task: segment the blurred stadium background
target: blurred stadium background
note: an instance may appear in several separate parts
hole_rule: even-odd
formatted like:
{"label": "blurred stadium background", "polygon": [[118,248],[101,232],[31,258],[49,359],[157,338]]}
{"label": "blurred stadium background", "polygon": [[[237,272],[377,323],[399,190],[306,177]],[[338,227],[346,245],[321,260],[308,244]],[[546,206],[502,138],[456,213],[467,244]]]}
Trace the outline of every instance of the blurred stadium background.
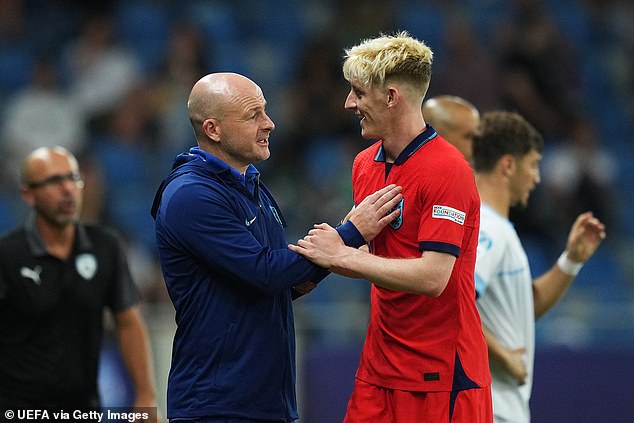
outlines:
{"label": "blurred stadium background", "polygon": [[[527,209],[512,213],[536,276],[549,267],[564,247],[567,231],[577,213],[590,208],[607,224],[608,239],[583,270],[563,301],[537,325],[537,358],[533,405],[534,422],[632,422],[631,395],[634,391],[634,225],[630,210],[634,208],[634,2],[627,0],[398,0],[394,1],[276,0],[206,1],[146,0],[0,0],[0,230],[5,231],[21,221],[25,211],[17,187],[17,168],[26,152],[39,145],[62,144],[79,155],[87,185],[83,219],[115,226],[126,238],[135,278],[144,296],[143,308],[152,340],[160,405],[163,409],[174,321],[158,266],[149,209],[154,191],[176,155],[194,143],[184,104],[192,85],[200,76],[215,71],[241,72],[260,84],[267,98],[269,114],[278,125],[271,142],[272,158],[258,166],[286,213],[290,241],[300,238],[314,222],[337,223],[351,206],[350,169],[353,156],[366,145],[359,137],[356,120],[342,109],[348,88],[340,73],[343,48],[375,34],[403,29],[429,44],[435,54],[434,74],[428,95],[455,94],[472,101],[482,112],[499,107],[520,112],[538,127],[547,141],[541,184]],[[367,322],[369,284],[332,276],[295,305],[299,346],[299,397],[303,423],[328,423],[342,420]],[[117,405],[130,396],[113,344],[107,339],[100,380],[105,405]]]}

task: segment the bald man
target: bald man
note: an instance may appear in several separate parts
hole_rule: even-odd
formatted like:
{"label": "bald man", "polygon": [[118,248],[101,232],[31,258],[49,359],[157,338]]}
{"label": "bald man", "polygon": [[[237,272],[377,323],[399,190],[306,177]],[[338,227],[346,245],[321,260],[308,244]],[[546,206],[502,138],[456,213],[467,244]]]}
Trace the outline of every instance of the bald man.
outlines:
{"label": "bald man", "polygon": [[77,161],[70,152],[60,147],[37,149],[28,155],[22,169],[22,197],[33,210],[23,226],[0,238],[0,365],[0,408],[23,408],[28,409],[63,408],[68,410],[100,406],[97,381],[103,328],[102,319],[104,306],[113,312],[119,344],[135,389],[135,407],[156,407],[150,356],[145,328],[136,305],[139,297],[131,278],[122,243],[112,232],[93,225],[84,225],[79,220],[82,201],[83,185]]}
{"label": "bald man", "polygon": [[[253,164],[268,159],[270,136],[276,126],[266,112],[266,100],[259,86],[244,76],[232,73],[215,73],[201,78],[192,88],[187,107],[198,145],[176,158],[172,171],[159,187],[152,209],[155,222],[157,244],[165,282],[176,311],[177,329],[174,340],[167,396],[168,418],[181,421],[202,419],[206,422],[291,422],[298,418],[295,396],[295,345],[291,299],[311,289],[328,273],[287,248],[284,218],[270,191],[260,180],[260,174]],[[401,199],[398,188],[391,186],[377,192],[353,211],[347,223],[338,229],[346,243],[358,247],[374,237],[386,225],[397,216],[398,211],[387,214]]]}
{"label": "bald man", "polygon": [[429,123],[444,138],[460,150],[468,161],[472,162],[473,142],[473,137],[475,136],[479,123],[480,117],[477,108],[472,104],[462,98],[455,96],[443,95],[428,99],[423,105],[423,113],[425,121]]}

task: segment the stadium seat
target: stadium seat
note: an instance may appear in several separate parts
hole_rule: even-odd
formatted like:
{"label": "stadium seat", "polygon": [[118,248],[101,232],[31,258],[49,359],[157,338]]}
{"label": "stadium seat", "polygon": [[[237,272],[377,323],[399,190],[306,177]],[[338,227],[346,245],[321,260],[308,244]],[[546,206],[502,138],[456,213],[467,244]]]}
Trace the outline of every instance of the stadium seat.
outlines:
{"label": "stadium seat", "polygon": [[579,51],[584,51],[588,48],[590,48],[589,44],[591,35],[590,31],[588,18],[582,6],[575,0],[547,0],[546,5],[558,27],[565,35],[568,39],[574,43]]}
{"label": "stadium seat", "polygon": [[234,10],[228,5],[214,2],[196,1],[187,4],[182,14],[182,18],[194,24],[202,34],[214,67],[211,71],[228,71],[249,74],[248,64],[246,59],[247,53],[242,37],[243,30],[240,26]]}
{"label": "stadium seat", "polygon": [[122,43],[133,50],[137,56],[144,72],[149,73],[156,69],[162,58],[168,36],[170,22],[167,9],[161,7],[159,3],[146,1],[135,1],[131,2],[123,2],[117,14],[117,26],[119,37]]}
{"label": "stadium seat", "polygon": [[406,30],[413,36],[425,42],[433,51],[437,51],[442,47],[443,39],[443,32],[446,19],[445,9],[428,5],[424,5],[412,2],[412,3],[398,5],[396,21],[398,29]]}
{"label": "stadium seat", "polygon": [[597,251],[584,266],[575,281],[571,289],[584,292],[596,300],[611,303],[623,302],[632,300],[631,293],[626,286],[622,266],[613,252],[606,246],[602,246]]}
{"label": "stadium seat", "polygon": [[30,80],[34,62],[31,51],[27,46],[20,43],[15,43],[7,44],[0,44],[0,93],[7,96],[12,94],[16,91],[26,86]]}
{"label": "stadium seat", "polygon": [[554,260],[549,260],[547,256],[547,246],[543,245],[545,241],[534,236],[530,236],[524,235],[521,240],[522,245],[524,248],[528,258],[531,271],[532,277],[535,278],[541,275],[551,267]]}

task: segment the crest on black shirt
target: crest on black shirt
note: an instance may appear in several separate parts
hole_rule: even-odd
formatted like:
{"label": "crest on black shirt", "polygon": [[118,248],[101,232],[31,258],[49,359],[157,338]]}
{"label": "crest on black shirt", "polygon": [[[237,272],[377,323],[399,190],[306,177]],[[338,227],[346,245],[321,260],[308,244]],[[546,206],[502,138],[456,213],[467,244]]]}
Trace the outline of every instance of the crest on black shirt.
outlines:
{"label": "crest on black shirt", "polygon": [[86,280],[89,280],[93,278],[97,270],[97,262],[96,257],[92,254],[87,253],[76,256],[75,265],[77,272],[80,276]]}

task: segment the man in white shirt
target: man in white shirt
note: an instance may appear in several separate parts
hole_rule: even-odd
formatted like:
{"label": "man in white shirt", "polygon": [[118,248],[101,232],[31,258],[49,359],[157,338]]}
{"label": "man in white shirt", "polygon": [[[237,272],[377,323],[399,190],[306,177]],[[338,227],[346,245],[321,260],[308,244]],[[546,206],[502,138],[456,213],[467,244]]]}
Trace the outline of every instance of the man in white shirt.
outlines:
{"label": "man in white shirt", "polygon": [[480,312],[488,345],[491,371],[493,379],[492,392],[495,423],[508,422],[526,423],[530,421],[529,400],[533,381],[534,339],[534,322],[553,306],[563,295],[584,263],[596,250],[605,236],[605,226],[590,212],[579,214],[570,231],[565,250],[556,263],[543,275],[533,280],[526,255],[516,232],[509,218],[510,207],[516,205],[526,206],[531,192],[540,181],[539,164],[542,156],[543,138],[526,120],[516,113],[496,111],[483,114],[478,134],[474,138],[473,161],[478,189],[481,197],[481,222],[475,273],[478,308]]}

